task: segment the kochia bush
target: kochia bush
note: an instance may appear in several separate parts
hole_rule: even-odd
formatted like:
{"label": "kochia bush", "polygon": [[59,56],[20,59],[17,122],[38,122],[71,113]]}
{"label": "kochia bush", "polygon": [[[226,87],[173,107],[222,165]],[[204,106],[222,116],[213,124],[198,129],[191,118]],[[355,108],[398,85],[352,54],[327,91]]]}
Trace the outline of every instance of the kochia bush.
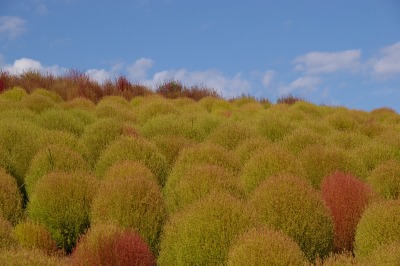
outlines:
{"label": "kochia bush", "polygon": [[70,132],[78,136],[79,136],[83,133],[85,125],[81,120],[66,110],[58,109],[51,109],[41,113],[41,114],[36,117],[37,122],[41,127],[52,130],[60,130]]}
{"label": "kochia bush", "polygon": [[297,242],[301,249],[309,260],[312,261],[319,257],[324,257],[331,251],[333,236],[333,222],[328,209],[318,191],[314,189],[307,180],[289,175],[282,175],[271,177],[262,182],[258,188],[254,191],[249,200],[249,204],[260,217],[265,224],[274,229],[281,230]]}
{"label": "kochia bush", "polygon": [[257,221],[246,209],[242,202],[227,193],[214,193],[196,202],[181,211],[172,215],[164,228],[161,243],[161,250],[157,261],[159,266],[168,265],[224,265],[228,256],[229,249],[237,236],[250,228],[258,225]]}
{"label": "kochia bush", "polygon": [[0,167],[0,216],[14,224],[21,218],[22,214],[22,196],[18,188],[15,178],[6,173],[4,169]]}
{"label": "kochia bush", "polygon": [[321,189],[323,198],[331,212],[334,223],[334,237],[333,244],[335,252],[349,251],[353,251],[353,246],[356,228],[360,218],[364,210],[368,204],[374,197],[374,192],[370,187],[350,174],[346,174],[339,172],[335,172],[324,179],[321,185]]}
{"label": "kochia bush", "polygon": [[40,222],[46,226],[59,247],[64,248],[67,252],[71,252],[78,238],[90,225],[90,209],[94,195],[98,186],[98,182],[95,177],[88,173],[84,172],[67,173],[61,172],[52,172],[39,179],[27,207],[29,216],[32,220]]}
{"label": "kochia bush", "polygon": [[396,160],[390,160],[377,165],[376,167],[370,174],[367,178],[367,182],[383,197],[389,199],[395,199],[399,197],[400,193],[400,162]]}
{"label": "kochia bush", "polygon": [[306,265],[306,259],[296,242],[281,231],[277,231],[264,227],[252,229],[238,237],[230,249],[227,264],[229,266],[239,266],[246,265],[250,266],[269,265],[283,266],[288,265]]}

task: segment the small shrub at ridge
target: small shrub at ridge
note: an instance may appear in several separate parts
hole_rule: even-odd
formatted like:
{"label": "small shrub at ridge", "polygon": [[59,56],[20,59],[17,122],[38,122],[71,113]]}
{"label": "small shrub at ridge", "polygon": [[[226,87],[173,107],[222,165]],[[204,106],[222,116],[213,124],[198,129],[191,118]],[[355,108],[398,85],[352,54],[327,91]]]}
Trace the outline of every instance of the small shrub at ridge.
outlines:
{"label": "small shrub at ridge", "polygon": [[194,165],[188,168],[183,175],[179,176],[179,178],[171,179],[167,180],[164,190],[165,197],[168,209],[170,213],[175,212],[196,201],[216,191],[223,192],[221,191],[227,192],[240,199],[244,197],[244,188],[240,178],[236,176],[219,166],[203,164],[201,165]]}
{"label": "small shrub at ridge", "polygon": [[251,229],[237,238],[235,242],[231,247],[229,253],[227,263],[228,266],[237,266],[246,265],[250,266],[269,265],[283,266],[288,265],[305,265],[307,260],[302,252],[296,242],[282,232],[273,230],[266,227],[262,227],[257,229]]}
{"label": "small shrub at ridge", "polygon": [[329,210],[325,204],[319,192],[313,188],[307,180],[289,175],[280,175],[271,177],[262,182],[258,188],[254,191],[249,200],[249,205],[267,226],[273,229],[281,230],[296,242],[309,260],[312,261],[319,257],[323,257],[329,254],[332,248],[333,232],[333,224]]}
{"label": "small shrub at ridge", "polygon": [[367,178],[367,182],[372,186],[375,191],[379,193],[383,197],[389,199],[395,199],[399,197],[400,193],[400,162],[396,160],[390,160],[377,165],[376,167],[370,174]]}
{"label": "small shrub at ridge", "polygon": [[27,207],[29,218],[40,223],[44,224],[51,234],[52,238],[56,241],[58,247],[64,249],[67,253],[71,252],[80,235],[90,226],[90,211],[93,198],[98,186],[98,182],[94,176],[86,172],[65,173],[61,172],[52,172],[39,179]]}
{"label": "small shrub at ridge", "polygon": [[28,171],[26,175],[25,182],[26,190],[29,197],[32,194],[39,179],[50,172],[55,171],[74,172],[78,170],[88,170],[87,164],[81,155],[67,147],[60,145],[50,145],[43,148],[33,157]]}
{"label": "small shrub at ridge", "polygon": [[340,172],[336,172],[326,177],[325,177],[321,185],[321,189],[323,198],[331,212],[334,224],[334,237],[333,241],[334,251],[338,252],[347,251],[353,251],[353,246],[356,229],[358,223],[364,210],[368,204],[374,197],[374,192],[370,187],[350,174],[345,174]]}
{"label": "small shrub at ridge", "polygon": [[93,201],[91,213],[92,221],[95,224],[108,222],[112,222],[117,224],[124,228],[130,228],[141,234],[154,253],[158,252],[159,237],[166,215],[166,210],[164,200],[161,189],[156,180],[148,169],[143,165],[138,163],[126,161],[121,163],[116,164],[109,169],[101,183],[99,188]]}
{"label": "small shrub at ridge", "polygon": [[400,204],[399,200],[387,200],[371,204],[364,212],[357,226],[355,238],[355,251],[356,257],[362,257],[366,256],[381,245],[385,244],[389,244],[396,241],[400,241]]}
{"label": "small shrub at ridge", "polygon": [[89,230],[79,241],[72,255],[72,265],[118,265],[122,266],[127,265],[136,265],[151,266],[156,265],[156,259],[146,243],[140,235],[131,230],[124,230],[114,225],[108,224],[102,224],[91,227]]}
{"label": "small shrub at ridge", "polygon": [[161,248],[157,263],[159,266],[168,265],[223,265],[226,261],[230,247],[238,235],[246,231],[250,228],[258,225],[258,221],[248,212],[242,202],[227,193],[214,193],[196,202],[179,212],[172,215],[164,228],[161,240]]}
{"label": "small shrub at ridge", "polygon": [[20,247],[28,249],[38,249],[44,252],[49,255],[56,253],[58,249],[55,241],[51,237],[50,233],[44,225],[34,221],[30,220],[26,220],[17,224],[13,230],[13,234]]}
{"label": "small shrub at ridge", "polygon": [[150,169],[157,179],[159,184],[163,187],[167,176],[168,170],[168,165],[165,158],[158,150],[154,144],[144,139],[124,136],[112,142],[101,154],[96,165],[96,172],[98,176],[102,177],[109,168],[115,163],[127,160],[133,160],[141,162]]}
{"label": "small shrub at ridge", "polygon": [[28,95],[26,91],[22,88],[20,87],[14,87],[5,91],[0,94],[0,99],[3,99],[7,101],[18,102],[20,101]]}
{"label": "small shrub at ridge", "polygon": [[63,99],[55,92],[51,92],[53,91],[46,90],[42,88],[38,88],[31,92],[31,94],[37,94],[50,98],[53,102],[58,103],[63,102]]}
{"label": "small shrub at ridge", "polygon": [[6,173],[4,169],[0,167],[0,216],[14,224],[21,218],[22,214],[22,196],[18,188],[15,178]]}

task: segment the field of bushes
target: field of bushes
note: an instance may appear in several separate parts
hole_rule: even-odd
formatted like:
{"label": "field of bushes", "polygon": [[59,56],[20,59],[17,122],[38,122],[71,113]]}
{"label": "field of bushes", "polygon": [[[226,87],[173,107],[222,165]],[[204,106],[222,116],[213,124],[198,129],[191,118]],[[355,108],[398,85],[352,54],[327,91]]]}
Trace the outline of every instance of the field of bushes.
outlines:
{"label": "field of bushes", "polygon": [[58,78],[33,72],[15,76],[2,72],[0,76],[0,265],[250,265],[400,265],[400,115],[387,106],[367,112],[336,106],[317,105],[292,96],[282,97],[276,103],[247,96],[226,100],[208,88],[194,87],[188,88],[175,81],[166,82],[153,91],[141,85],[132,84],[122,77],[102,85],[96,84],[77,72]]}

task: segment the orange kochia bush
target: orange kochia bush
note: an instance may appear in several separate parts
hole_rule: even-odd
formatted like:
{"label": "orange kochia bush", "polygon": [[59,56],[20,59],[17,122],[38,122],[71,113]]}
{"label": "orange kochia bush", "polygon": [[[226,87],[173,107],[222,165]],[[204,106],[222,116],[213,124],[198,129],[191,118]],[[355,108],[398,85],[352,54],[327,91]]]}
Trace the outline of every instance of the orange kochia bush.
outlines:
{"label": "orange kochia bush", "polygon": [[352,251],[356,228],[356,227],[363,212],[369,202],[373,199],[375,194],[373,190],[366,184],[350,174],[347,174],[337,171],[332,174],[324,178],[321,187],[323,198],[330,210],[334,221],[334,239],[333,243],[335,251],[341,251],[345,250]]}

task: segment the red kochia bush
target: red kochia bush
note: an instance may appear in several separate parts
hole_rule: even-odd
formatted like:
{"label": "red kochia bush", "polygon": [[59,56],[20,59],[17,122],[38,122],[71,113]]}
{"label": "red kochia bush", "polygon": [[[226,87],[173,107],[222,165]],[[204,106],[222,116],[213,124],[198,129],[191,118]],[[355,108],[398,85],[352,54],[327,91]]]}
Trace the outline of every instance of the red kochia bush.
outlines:
{"label": "red kochia bush", "polygon": [[321,187],[323,198],[330,210],[334,221],[334,251],[341,251],[345,250],[352,251],[356,228],[359,220],[366,206],[372,198],[374,194],[372,189],[366,184],[350,174],[347,174],[337,171],[332,174],[324,178]]}

